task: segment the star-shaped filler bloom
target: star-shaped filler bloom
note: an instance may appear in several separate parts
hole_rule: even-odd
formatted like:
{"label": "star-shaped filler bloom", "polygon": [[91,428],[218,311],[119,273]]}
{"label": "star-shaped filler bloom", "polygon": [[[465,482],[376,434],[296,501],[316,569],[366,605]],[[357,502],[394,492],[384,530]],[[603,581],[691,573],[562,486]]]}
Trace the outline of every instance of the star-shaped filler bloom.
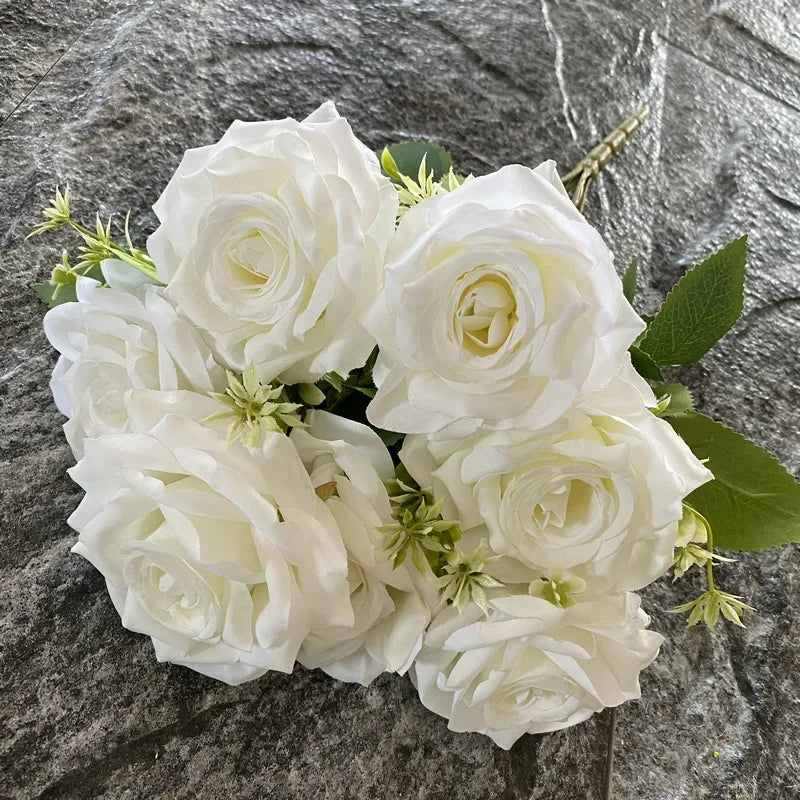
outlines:
{"label": "star-shaped filler bloom", "polygon": [[388,147],[385,147],[380,156],[381,165],[384,171],[394,180],[398,193],[399,204],[398,213],[398,221],[411,208],[426,199],[453,191],[465,182],[472,179],[472,175],[465,177],[457,176],[451,167],[447,173],[441,176],[439,181],[434,181],[434,171],[427,168],[427,153],[423,154],[419,166],[416,179],[401,173]]}
{"label": "star-shaped filler bloom", "polygon": [[539,597],[561,608],[569,607],[575,603],[574,595],[581,593],[586,589],[586,583],[582,578],[575,576],[570,576],[561,569],[553,568],[549,570],[548,576],[533,580],[529,587],[529,595]]}
{"label": "star-shaped filler bloom", "polygon": [[239,437],[249,448],[258,446],[267,432],[285,433],[290,427],[306,427],[296,412],[303,406],[301,404],[288,402],[283,385],[261,384],[256,375],[255,368],[252,364],[239,376],[231,371],[227,371],[228,387],[224,393],[211,392],[210,395],[228,409],[211,415],[203,421],[211,421],[219,419],[229,419],[228,440],[232,441]]}
{"label": "star-shaped filler bloom", "polygon": [[470,600],[476,603],[488,617],[489,613],[485,589],[502,587],[502,583],[486,573],[485,568],[499,556],[486,556],[484,543],[482,542],[469,556],[454,549],[445,555],[446,562],[442,568],[443,574],[436,581],[442,592],[442,599],[451,602],[461,614]]}
{"label": "star-shaped filler bloom", "polygon": [[708,628],[713,628],[718,620],[721,613],[724,618],[741,627],[745,627],[741,620],[741,613],[746,610],[754,611],[753,607],[743,602],[741,596],[733,595],[712,587],[695,599],[669,610],[670,613],[679,613],[690,612],[687,622],[687,626],[693,626],[702,620]]}
{"label": "star-shaped filler bloom", "polygon": [[430,490],[419,488],[399,477],[386,483],[395,522],[377,528],[381,532],[388,535],[387,553],[395,568],[401,565],[409,554],[418,571],[425,575],[436,569],[442,556],[454,549],[455,542],[461,537],[461,529],[456,521],[441,519],[442,501],[436,501]]}

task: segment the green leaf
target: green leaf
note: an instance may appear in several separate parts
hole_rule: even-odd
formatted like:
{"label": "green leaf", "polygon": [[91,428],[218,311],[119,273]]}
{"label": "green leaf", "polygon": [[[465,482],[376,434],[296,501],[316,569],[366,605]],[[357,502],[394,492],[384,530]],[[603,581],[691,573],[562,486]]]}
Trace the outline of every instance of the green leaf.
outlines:
{"label": "green leaf", "polygon": [[361,370],[361,374],[360,385],[373,385],[373,380],[372,375],[374,366],[377,360],[377,357],[379,353],[379,348],[376,346],[370,354],[364,366]]}
{"label": "green leaf", "polygon": [[447,150],[434,142],[426,141],[405,141],[389,145],[380,156],[384,169],[391,177],[396,177],[388,169],[395,169],[398,173],[416,179],[423,157],[425,157],[427,170],[433,172],[433,180],[438,181],[450,170],[452,163],[451,157]]}
{"label": "green leaf", "polygon": [[658,366],[648,354],[642,351],[639,347],[632,345],[629,349],[632,363],[637,372],[643,377],[648,380],[655,381],[660,381],[664,379]]}
{"label": "green leaf", "polygon": [[[76,283],[58,285],[54,284],[49,281],[45,281],[40,283],[36,283],[31,286],[41,301],[51,308],[64,303],[77,301],[76,287]],[[83,276],[88,277],[103,283],[105,280],[98,263],[86,271],[82,273]]]}
{"label": "green leaf", "polygon": [[735,324],[742,310],[746,259],[746,235],[732,242],[687,272],[671,290],[638,346],[660,365],[690,364],[697,361]]}
{"label": "green leaf", "polygon": [[632,304],[635,296],[638,270],[637,260],[633,259],[625,271],[622,281],[622,285],[624,297]]}
{"label": "green leaf", "polygon": [[668,421],[700,460],[704,460],[716,479],[693,491],[685,501],[706,517],[711,526],[715,547],[743,551],[750,551],[800,541],[800,485],[777,460],[761,448],[719,422],[699,413],[691,412],[670,417]]}
{"label": "green leaf", "polygon": [[662,417],[668,417],[683,413],[689,412],[693,410],[693,400],[691,392],[685,385],[678,383],[665,383],[653,387],[654,394],[659,401],[663,398],[668,398],[668,402],[666,406],[658,415]]}
{"label": "green leaf", "polygon": [[322,379],[325,381],[338,392],[341,393],[346,379],[334,372],[329,372],[324,375]]}
{"label": "green leaf", "polygon": [[376,428],[376,431],[386,447],[392,447],[400,442],[403,438],[405,434]]}
{"label": "green leaf", "polygon": [[66,302],[74,302],[77,300],[75,284],[58,287],[47,281],[39,283],[32,284],[32,287],[41,301],[51,308]]}

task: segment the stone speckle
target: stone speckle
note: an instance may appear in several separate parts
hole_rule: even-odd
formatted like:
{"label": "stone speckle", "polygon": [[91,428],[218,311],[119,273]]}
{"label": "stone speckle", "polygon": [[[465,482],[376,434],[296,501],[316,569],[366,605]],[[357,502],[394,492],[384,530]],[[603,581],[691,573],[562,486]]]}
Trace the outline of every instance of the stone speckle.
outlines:
{"label": "stone speckle", "polygon": [[[604,717],[558,734],[524,738],[507,754],[479,735],[456,735],[420,705],[408,680],[386,675],[367,689],[340,684],[315,671],[272,675],[236,689],[180,668],[156,663],[147,640],[122,629],[98,573],[68,550],[74,538],[65,521],[80,495],[64,473],[71,459],[46,382],[55,359],[41,330],[42,308],[27,285],[46,276],[60,249],[56,237],[24,242],[55,182],[71,183],[79,214],[132,210],[134,237],[141,243],[154,224],[151,206],[186,148],[214,141],[232,120],[302,116],[330,96],[370,146],[408,136],[429,136],[449,146],[459,167],[481,174],[508,162],[535,163],[550,156],[566,167],[627,114],[646,102],[651,120],[593,188],[586,214],[604,231],[621,264],[640,258],[640,303],[652,309],[688,263],[738,234],[749,232],[751,259],[744,320],[699,366],[683,371],[702,408],[762,443],[796,473],[800,468],[797,408],[800,403],[798,282],[800,278],[800,84],[797,6],[789,0],[643,0],[637,4],[511,0],[388,0],[261,3],[252,0],[50,3],[9,0],[0,8],[0,346],[0,488],[2,495],[0,614],[3,647],[0,677],[0,797],[223,798],[500,798],[507,800],[599,797],[606,743]],[[688,629],[664,610],[689,597],[700,584],[659,582],[644,593],[655,626],[669,641],[643,679],[643,699],[619,710],[616,788],[617,798],[724,800],[787,798],[799,793],[800,557],[791,547],[747,556],[720,571],[719,582],[747,596],[758,609],[746,628]]]}

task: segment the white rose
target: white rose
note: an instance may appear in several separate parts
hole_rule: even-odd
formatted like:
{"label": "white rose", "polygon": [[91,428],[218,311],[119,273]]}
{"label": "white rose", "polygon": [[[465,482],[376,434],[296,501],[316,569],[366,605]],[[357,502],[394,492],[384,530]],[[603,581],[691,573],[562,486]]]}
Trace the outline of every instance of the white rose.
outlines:
{"label": "white rose", "polygon": [[376,433],[365,425],[321,411],[312,411],[306,415],[307,429],[294,429],[291,437],[317,488],[341,530],[348,556],[350,595],[355,621],[352,627],[330,628],[309,633],[297,659],[308,668],[319,668],[337,679],[367,685],[384,671],[405,674],[421,645],[423,633],[430,619],[430,612],[407,563],[394,568],[386,553],[386,536],[377,529],[392,521],[391,508],[384,481],[394,478],[394,468],[390,455]]}
{"label": "white rose", "polygon": [[258,450],[227,442],[225,423],[197,423],[220,408],[213,399],[190,392],[137,391],[128,395],[131,432],[85,440],[85,455],[69,473],[87,494],[68,522],[81,534],[74,550],[88,559],[104,575],[112,599],[126,628],[151,636],[159,660],[181,664],[234,685],[259,676],[269,669],[290,672],[304,637],[317,627],[346,626],[354,623],[347,582],[347,560],[337,523],[317,495],[291,441],[285,435],[268,432]]}
{"label": "white rose", "polygon": [[382,174],[376,156],[357,139],[329,101],[301,123],[292,119],[264,122],[234,122],[217,144],[188,151],[154,208],[161,224],[148,241],[148,250],[179,309],[202,329],[225,365],[240,371],[254,363],[262,382],[279,376],[287,383],[314,381],[330,370],[344,374],[364,364],[375,343],[362,327],[361,318],[378,293],[382,282],[384,252],[394,231],[398,192]]}
{"label": "white rose", "polygon": [[655,659],[663,637],[645,629],[650,620],[639,607],[639,598],[631,593],[587,600],[563,609],[535,596],[515,595],[490,600],[490,617],[484,620],[482,611],[471,603],[461,614],[451,605],[434,617],[411,673],[424,706],[449,720],[448,727],[455,732],[481,732],[507,750],[524,733],[544,733],[577,724],[605,707],[615,706],[640,696],[638,673]]}
{"label": "white rose", "polygon": [[400,223],[386,269],[385,289],[366,322],[381,348],[374,375],[380,390],[368,408],[368,417],[377,427],[409,433],[435,433],[460,420],[459,434],[479,428],[541,427],[557,419],[582,393],[601,385],[617,372],[627,349],[644,325],[623,296],[610,253],[603,240],[574,207],[559,180],[552,161],[533,169],[513,165],[472,181],[450,193],[427,200],[410,210]]}
{"label": "white rose", "polygon": [[225,389],[225,371],[215,363],[208,348],[191,325],[182,320],[159,289],[142,286],[131,293],[103,287],[90,278],[79,278],[76,287],[78,302],[64,303],[50,310],[44,317],[44,330],[51,344],[61,355],[55,367],[50,385],[58,409],[70,419],[64,426],[66,437],[77,458],[83,453],[83,439],[127,430],[128,418],[125,402],[126,392],[135,388],[168,390],[191,389],[201,392]]}
{"label": "white rose", "polygon": [[[465,530],[486,523],[493,551],[513,557],[534,574],[545,576],[552,570],[564,570],[586,581],[594,592],[633,590],[649,584],[670,567],[684,496],[713,477],[666,421],[658,418],[636,397],[639,392],[652,394],[641,379],[618,379],[586,400],[581,409],[574,409],[548,428],[540,431],[514,430],[488,432],[457,441],[429,441],[423,436],[407,437],[400,459],[420,484],[431,487],[445,501],[444,516],[459,518]],[[529,572],[519,572],[514,580],[530,580]]]}

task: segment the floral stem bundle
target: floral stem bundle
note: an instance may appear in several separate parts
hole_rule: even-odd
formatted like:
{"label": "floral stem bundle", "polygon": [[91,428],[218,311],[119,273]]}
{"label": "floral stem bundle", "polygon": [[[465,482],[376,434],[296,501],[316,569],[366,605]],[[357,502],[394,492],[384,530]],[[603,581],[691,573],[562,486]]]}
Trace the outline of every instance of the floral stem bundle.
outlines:
{"label": "floral stem bundle", "polygon": [[721,616],[739,626],[750,605],[718,586],[715,569],[732,559],[717,551],[747,551],[800,540],[800,486],[770,455],[729,428],[694,410],[691,391],[662,371],[697,361],[734,325],[742,309],[747,238],[737,239],[685,273],[653,316],[635,312],[636,263],[617,276],[609,248],[581,213],[589,185],[645,118],[635,113],[561,179],[552,160],[531,168],[514,164],[480,177],[460,175],[444,147],[428,142],[399,142],[375,154],[360,142],[330,102],[302,121],[234,122],[218,143],[188,151],[154,207],[160,224],[143,250],[134,246],[125,221],[123,245],[113,239],[111,221],[87,226],[74,220],[69,191],[59,191],[34,234],[70,229],[81,240],[77,261],[65,249],[49,280],[35,288],[49,306],[44,331],[60,355],[50,384],[77,464],[69,472],[86,494],[68,522],[80,534],[74,548],[102,573],[124,626],[151,637],[157,657],[234,685],[300,664],[364,686],[383,672],[409,673],[425,706],[448,719],[451,730],[482,732],[507,749],[523,734],[558,730],[640,695],[639,674],[657,655],[663,637],[652,629],[636,592],[665,574],[704,570],[708,588],[675,610],[712,628]]}

